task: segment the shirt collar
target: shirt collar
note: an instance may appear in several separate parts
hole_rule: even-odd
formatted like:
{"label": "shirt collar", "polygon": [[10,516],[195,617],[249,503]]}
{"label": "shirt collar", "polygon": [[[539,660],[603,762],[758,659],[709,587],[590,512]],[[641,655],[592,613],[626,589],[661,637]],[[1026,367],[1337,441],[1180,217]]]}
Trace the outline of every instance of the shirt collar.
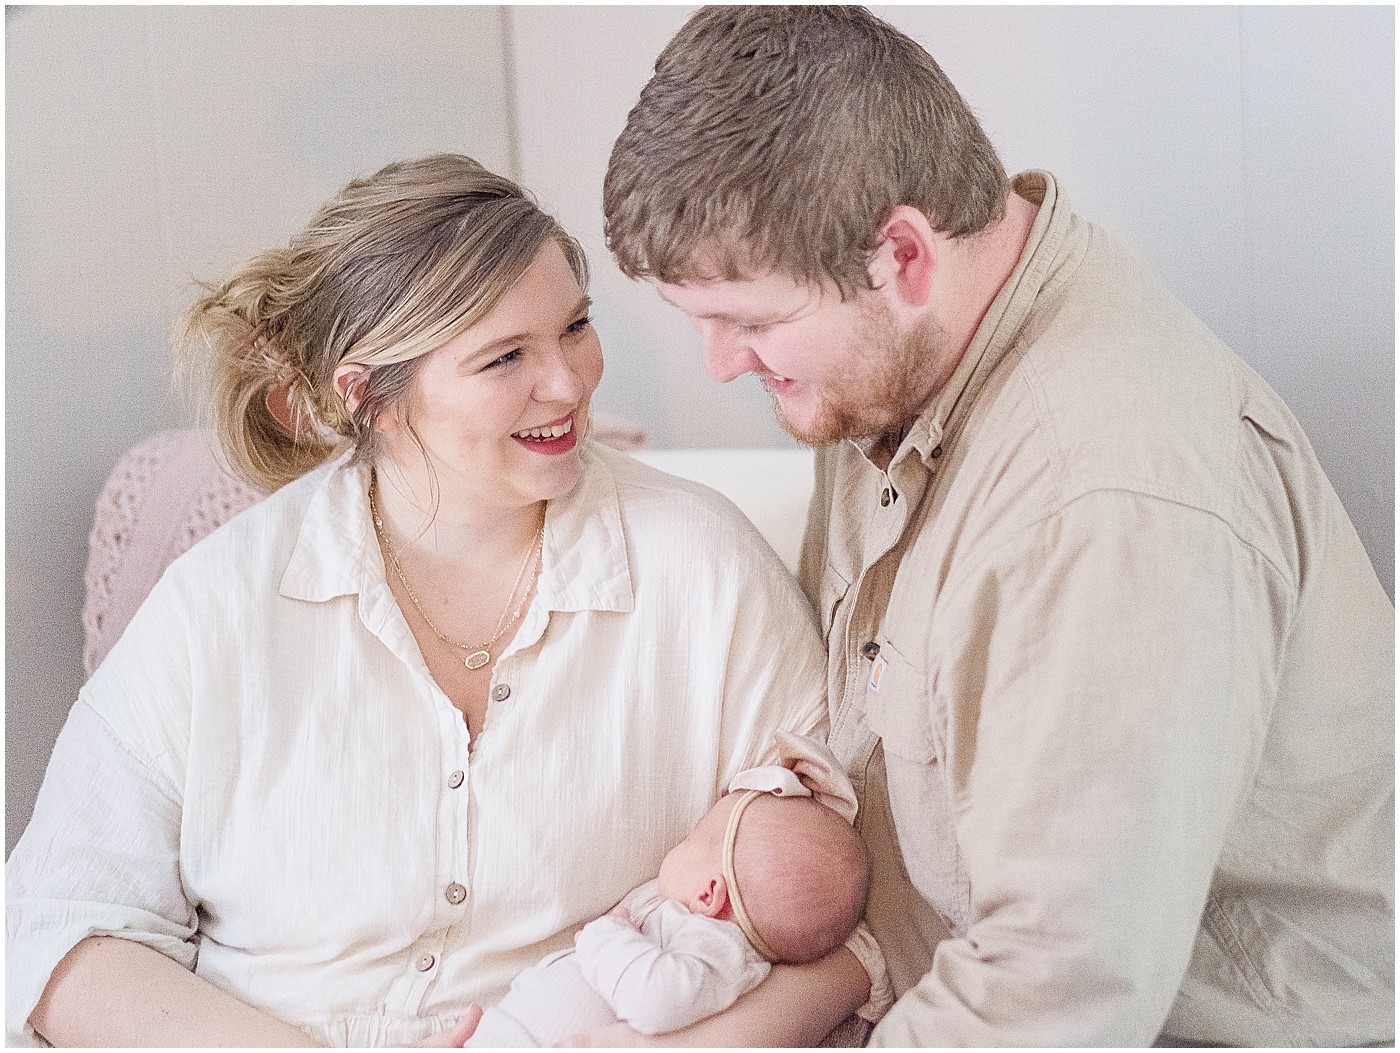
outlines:
{"label": "shirt collar", "polygon": [[[1013,191],[1040,207],[1017,265],[992,302],[952,377],[929,403],[910,428],[890,461],[891,469],[906,457],[917,456],[928,468],[941,453],[945,436],[953,436],[969,412],[985,381],[1013,347],[1048,276],[1059,257],[1071,228],[1072,214],[1067,199],[1050,173],[1032,169],[1013,178]],[[868,456],[871,448],[862,444],[862,452]]]}
{"label": "shirt collar", "polygon": [[298,537],[281,582],[281,592],[285,597],[318,602],[364,591],[370,583],[364,579],[369,573],[383,581],[382,563],[379,559],[368,508],[368,466],[349,463],[352,454],[348,451],[289,486],[314,486],[304,513]]}
{"label": "shirt collar", "polygon": [[586,442],[578,448],[584,466],[579,484],[567,495],[548,502],[544,546],[544,564],[538,588],[549,609],[557,611],[600,610],[626,612],[634,607],[633,585],[616,483],[605,452]]}
{"label": "shirt collar", "polygon": [[[580,449],[583,465],[581,480],[571,493],[548,503],[538,595],[546,609],[556,611],[600,610],[631,611],[635,602],[616,486],[611,469],[587,444]],[[345,595],[358,595],[385,581],[383,564],[373,530],[368,503],[369,467],[349,463],[351,454],[347,452],[293,485],[314,486],[280,589],[288,598],[319,602]]]}

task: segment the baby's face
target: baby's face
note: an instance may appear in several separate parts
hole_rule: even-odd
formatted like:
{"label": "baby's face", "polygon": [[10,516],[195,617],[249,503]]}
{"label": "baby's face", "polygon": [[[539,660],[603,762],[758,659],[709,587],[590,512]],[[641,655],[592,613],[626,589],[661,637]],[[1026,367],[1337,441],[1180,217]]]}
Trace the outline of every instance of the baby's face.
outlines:
{"label": "baby's face", "polygon": [[667,854],[661,866],[658,878],[658,890],[663,897],[681,902],[694,910],[694,897],[698,895],[712,875],[722,875],[722,861],[723,839],[729,815],[739,795],[730,794],[719,801],[697,824],[688,836]]}

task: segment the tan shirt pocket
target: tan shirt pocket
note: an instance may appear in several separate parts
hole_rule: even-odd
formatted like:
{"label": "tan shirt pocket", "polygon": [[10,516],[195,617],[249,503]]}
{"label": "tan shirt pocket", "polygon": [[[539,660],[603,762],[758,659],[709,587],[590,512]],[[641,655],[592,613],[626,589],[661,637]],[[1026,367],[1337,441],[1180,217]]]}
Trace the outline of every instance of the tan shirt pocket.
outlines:
{"label": "tan shirt pocket", "polygon": [[899,847],[912,884],[945,921],[956,936],[964,933],[971,920],[971,889],[956,833],[953,794],[944,762],[943,738],[934,730],[932,698],[927,675],[916,668],[886,636],[879,637],[880,653],[871,662],[866,687],[866,722],[883,744],[890,812]]}

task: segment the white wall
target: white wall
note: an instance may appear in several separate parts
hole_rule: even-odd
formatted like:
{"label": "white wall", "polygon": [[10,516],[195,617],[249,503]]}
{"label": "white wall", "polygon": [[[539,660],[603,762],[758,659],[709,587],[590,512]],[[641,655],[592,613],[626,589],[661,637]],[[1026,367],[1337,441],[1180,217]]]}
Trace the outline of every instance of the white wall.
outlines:
{"label": "white wall", "polygon": [[[1278,389],[1305,427],[1368,548],[1383,584],[1394,590],[1394,13],[1387,7],[1005,7],[893,6],[874,10],[927,46],[979,114],[1011,171],[1037,166],[1055,172],[1079,214],[1105,225],[1135,250],[1197,313]],[[660,48],[691,13],[692,7],[511,8],[522,177],[584,242],[596,266],[595,299],[608,365],[598,403],[641,420],[663,446],[735,446],[785,443],[751,378],[722,389],[704,377],[696,336],[648,288],[627,282],[608,261],[602,239],[601,188],[608,154]]]}
{"label": "white wall", "polygon": [[[681,7],[560,7],[249,7],[7,7],[6,484],[7,850],[26,821],[55,734],[81,683],[81,592],[88,529],[98,488],[121,453],[153,430],[185,421],[167,392],[167,330],[190,294],[189,275],[215,276],[236,257],[280,241],[345,180],[395,158],[454,148],[523,179],[589,247],[608,368],[598,405],[645,423],[659,446],[786,446],[756,384],[715,385],[704,375],[694,334],[646,288],[627,283],[610,263],[601,243],[601,185],[608,152],[659,50],[692,9]],[[1394,18],[1390,8],[893,7],[876,9],[927,45],[982,115],[1011,168],[1038,166],[1057,172],[1081,214],[1110,226],[1279,389],[1305,425],[1388,587],[1393,583]]]}
{"label": "white wall", "polygon": [[606,373],[594,404],[643,423],[655,445],[747,447],[792,445],[773,419],[766,394],[750,378],[722,388],[706,376],[693,334],[680,315],[644,287],[630,282],[612,265],[603,240],[602,181],[611,147],[650,72],[657,54],[695,8],[678,6],[593,7],[521,6],[510,8],[521,179],[583,244],[593,266],[594,319],[605,348]]}
{"label": "white wall", "polygon": [[497,7],[12,7],[6,9],[6,586],[6,698],[7,852],[26,823],[53,740],[82,682],[80,615],[88,533],[99,488],[121,453],[155,429],[185,424],[184,411],[168,393],[168,331],[193,291],[191,277],[217,278],[235,259],[283,241],[337,188],[393,159],[443,150],[470,151],[488,165],[510,171],[512,138],[505,93],[503,19]]}

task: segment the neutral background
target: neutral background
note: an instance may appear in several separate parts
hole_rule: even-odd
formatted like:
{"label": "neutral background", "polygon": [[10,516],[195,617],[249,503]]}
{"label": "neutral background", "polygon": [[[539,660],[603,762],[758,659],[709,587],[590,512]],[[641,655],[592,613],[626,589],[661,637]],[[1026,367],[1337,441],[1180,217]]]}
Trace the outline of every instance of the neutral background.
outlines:
{"label": "neutral background", "polygon": [[[213,278],[237,258],[282,240],[345,181],[399,157],[455,149],[520,179],[583,240],[594,262],[596,315],[609,363],[597,405],[646,426],[655,446],[784,446],[757,384],[715,385],[703,375],[697,341],[680,317],[613,269],[601,241],[600,188],[608,152],[660,48],[690,12],[690,7],[55,7],[6,9],[6,650],[7,853],[26,822],[53,739],[81,683],[81,585],[94,499],[119,455],[150,432],[188,421],[168,390],[167,333],[199,277]],[[876,7],[877,11],[928,46],[978,112],[1011,171],[1040,166],[1056,173],[1077,211],[1113,230],[1281,393],[1305,426],[1389,590],[1394,577],[1394,15],[1389,7]]]}

